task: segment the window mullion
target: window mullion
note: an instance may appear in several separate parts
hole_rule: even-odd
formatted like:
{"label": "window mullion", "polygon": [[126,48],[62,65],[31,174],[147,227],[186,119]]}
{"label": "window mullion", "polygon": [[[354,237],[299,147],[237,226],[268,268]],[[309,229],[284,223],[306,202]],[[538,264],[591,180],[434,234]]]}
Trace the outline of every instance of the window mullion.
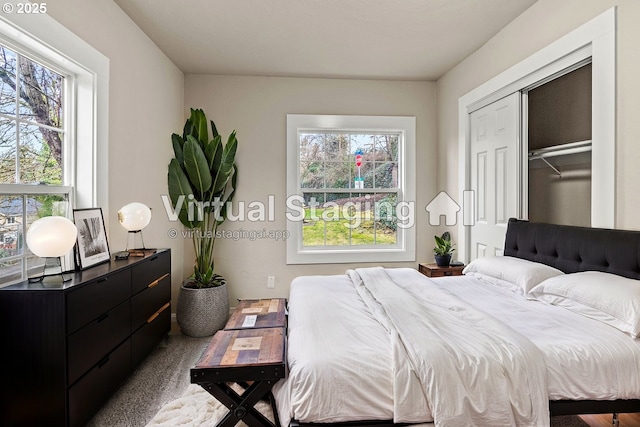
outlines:
{"label": "window mullion", "polygon": [[15,147],[16,151],[15,160],[15,183],[21,183],[20,177],[21,175],[20,171],[21,167],[20,162],[20,125],[19,127],[20,119],[20,90],[22,77],[21,76],[21,69],[22,55],[16,52],[16,60],[15,95],[15,115],[14,119],[16,140],[15,141]]}
{"label": "window mullion", "polygon": [[21,228],[22,238],[17,240],[20,247],[20,252],[22,259],[22,279],[26,279],[28,272],[27,251],[28,251],[26,243],[27,229],[27,198],[26,194],[22,194],[22,221]]}
{"label": "window mullion", "polygon": [[71,193],[74,188],[71,186],[56,186],[40,185],[18,184],[0,184],[0,194],[22,195],[23,194],[39,195],[56,194],[64,194]]}
{"label": "window mullion", "polygon": [[320,192],[331,193],[352,193],[350,194],[365,193],[369,194],[378,193],[387,193],[391,194],[400,192],[398,188],[366,188],[362,189],[350,188],[321,188],[299,187],[298,189],[299,193],[316,193]]}
{"label": "window mullion", "polygon": [[[63,112],[63,125],[64,129],[63,138],[63,148],[64,152],[63,161],[63,184],[68,185],[75,185],[76,168],[75,165],[76,158],[75,135],[75,128],[76,118],[74,113],[76,106],[76,102],[74,94],[75,82],[75,76],[67,75],[63,83],[64,87],[62,92]],[[70,208],[75,207],[75,201],[70,199]]]}
{"label": "window mullion", "polygon": [[60,128],[40,123],[39,122],[25,119],[20,119],[20,122],[25,124],[28,125],[35,126],[49,130],[57,132],[63,133],[65,132],[64,128]]}

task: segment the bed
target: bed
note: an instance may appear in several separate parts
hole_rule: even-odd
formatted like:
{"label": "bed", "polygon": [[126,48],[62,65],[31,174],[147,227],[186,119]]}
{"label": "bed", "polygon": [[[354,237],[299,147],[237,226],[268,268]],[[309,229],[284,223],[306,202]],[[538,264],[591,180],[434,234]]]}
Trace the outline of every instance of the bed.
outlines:
{"label": "bed", "polygon": [[432,423],[437,426],[462,425],[504,425],[549,426],[549,416],[587,413],[640,412],[640,257],[640,232],[539,224],[511,219],[508,224],[504,256],[477,260],[465,268],[465,276],[430,279],[409,268],[366,268],[347,271],[344,275],[298,277],[292,281],[289,302],[288,347],[288,376],[273,387],[282,426],[322,423],[397,424]]}

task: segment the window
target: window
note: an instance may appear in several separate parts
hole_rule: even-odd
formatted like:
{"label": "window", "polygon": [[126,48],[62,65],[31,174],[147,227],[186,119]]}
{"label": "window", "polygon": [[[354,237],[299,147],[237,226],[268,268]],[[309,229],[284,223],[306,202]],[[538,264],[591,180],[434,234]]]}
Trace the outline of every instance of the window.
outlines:
{"label": "window", "polygon": [[415,260],[414,209],[414,189],[415,117],[348,116],[287,115],[288,167],[288,186],[287,213],[289,237],[287,245],[287,263],[310,263],[408,261]]}
{"label": "window", "polygon": [[0,273],[0,284],[24,279],[31,269],[42,266],[44,261],[30,254],[25,243],[26,230],[32,222],[44,216],[55,215],[68,216],[72,188],[68,173],[66,173],[68,144],[65,115],[67,103],[67,86],[71,77],[66,76],[0,43],[0,242],[0,259],[2,266]]}
{"label": "window", "polygon": [[63,180],[63,156],[65,151],[64,105],[65,77],[31,59],[0,44],[0,183],[7,184],[19,183],[32,184],[61,185]]}
{"label": "window", "polygon": [[[31,223],[44,216],[57,215],[70,217],[72,208],[96,206],[106,197],[105,184],[98,185],[98,180],[106,172],[108,89],[108,60],[46,14],[35,20],[12,15],[0,18],[0,286],[25,280],[36,267],[39,273],[44,261],[31,254],[26,245],[26,232]],[[65,269],[73,268],[72,256],[63,259]],[[105,166],[99,168],[96,160],[98,153]],[[98,122],[105,125],[98,129]]]}

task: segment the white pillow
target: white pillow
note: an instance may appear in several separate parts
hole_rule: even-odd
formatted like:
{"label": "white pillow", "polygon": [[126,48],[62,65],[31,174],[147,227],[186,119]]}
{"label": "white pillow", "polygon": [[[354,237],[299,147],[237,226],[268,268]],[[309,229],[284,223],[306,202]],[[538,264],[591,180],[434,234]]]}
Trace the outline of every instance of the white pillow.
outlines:
{"label": "white pillow", "polygon": [[476,278],[483,282],[492,286],[506,290],[517,294],[522,295],[522,289],[520,285],[514,284],[505,280],[499,279],[482,273],[476,272],[469,272],[465,275]]}
{"label": "white pillow", "polygon": [[636,338],[640,335],[640,280],[626,278],[609,273],[590,271],[586,272],[574,273],[548,279],[537,286],[529,293],[528,298],[546,302],[563,307],[572,311],[608,324]]}
{"label": "white pillow", "polygon": [[543,264],[518,258],[507,256],[497,256],[493,257],[485,257],[476,259],[466,266],[463,271],[464,274],[474,273],[478,273],[508,282],[514,285],[513,291],[522,295],[526,295],[531,289],[543,281],[549,278],[564,274],[563,272],[550,266]]}

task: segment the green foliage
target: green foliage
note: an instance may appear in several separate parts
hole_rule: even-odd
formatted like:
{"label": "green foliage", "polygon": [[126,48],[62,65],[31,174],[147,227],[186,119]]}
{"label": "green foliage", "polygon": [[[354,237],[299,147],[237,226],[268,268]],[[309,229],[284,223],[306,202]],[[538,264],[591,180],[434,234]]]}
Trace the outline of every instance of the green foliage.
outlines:
{"label": "green foliage", "polygon": [[445,231],[441,236],[434,236],[435,238],[436,245],[434,248],[434,255],[445,255],[452,254],[455,250],[453,247],[454,245],[451,240],[450,233]]}
{"label": "green foliage", "polygon": [[[191,109],[191,114],[184,126],[182,136],[172,133],[171,140],[175,156],[168,165],[168,188],[171,201],[176,208],[180,222],[191,231],[196,255],[193,281],[198,288],[218,286],[224,283],[220,276],[214,273],[214,263],[213,250],[218,226],[226,220],[226,205],[232,201],[237,182],[237,167],[235,163],[237,148],[236,134],[234,130],[224,145],[213,121],[208,122],[202,109]],[[210,123],[212,139],[209,139],[208,127]]]}
{"label": "green foliage", "polygon": [[67,212],[60,212],[56,206],[56,203],[62,202],[66,202],[66,197],[59,195],[43,195],[36,198],[40,205],[37,214],[38,218],[49,216],[60,215],[65,215]]}
{"label": "green foliage", "polygon": [[389,194],[384,197],[378,202],[376,204],[376,220],[385,227],[396,232],[397,230],[397,221],[398,223],[396,212],[397,196],[394,194]]}

